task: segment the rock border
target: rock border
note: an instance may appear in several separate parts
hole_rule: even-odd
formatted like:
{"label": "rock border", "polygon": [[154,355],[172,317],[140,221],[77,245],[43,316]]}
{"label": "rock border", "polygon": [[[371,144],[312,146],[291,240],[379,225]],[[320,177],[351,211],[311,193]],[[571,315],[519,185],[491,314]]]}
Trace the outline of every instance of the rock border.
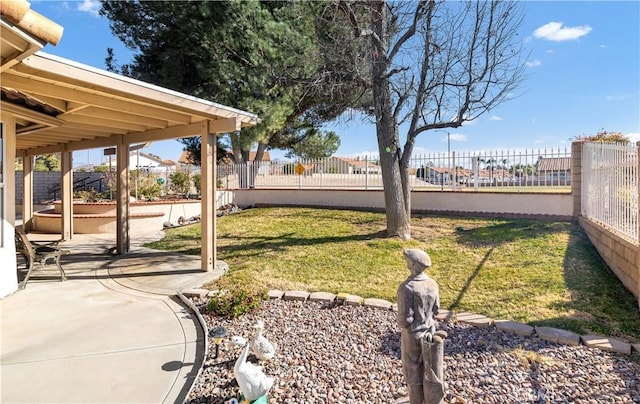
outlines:
{"label": "rock border", "polygon": [[[608,337],[590,334],[580,336],[573,332],[552,327],[540,326],[533,327],[523,323],[507,320],[494,320],[482,315],[466,312],[455,312],[441,309],[436,317],[438,321],[463,323],[480,328],[490,328],[494,326],[497,330],[522,336],[529,337],[535,335],[544,340],[564,345],[575,346],[581,344],[589,348],[630,355],[634,352],[640,353],[640,343],[629,343]],[[373,298],[366,298],[342,292],[337,294],[326,292],[288,291],[268,290],[269,299],[279,299],[305,302],[311,301],[368,307],[377,309],[397,311],[397,305],[383,299]]]}

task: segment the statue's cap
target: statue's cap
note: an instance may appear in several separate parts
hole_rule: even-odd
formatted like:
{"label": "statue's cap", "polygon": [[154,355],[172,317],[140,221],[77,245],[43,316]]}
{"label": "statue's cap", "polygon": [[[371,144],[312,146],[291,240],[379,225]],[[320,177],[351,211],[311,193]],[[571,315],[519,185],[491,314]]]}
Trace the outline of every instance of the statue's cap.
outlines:
{"label": "statue's cap", "polygon": [[431,266],[431,260],[429,256],[425,251],[418,249],[404,249],[403,254],[407,260],[421,264],[425,268]]}

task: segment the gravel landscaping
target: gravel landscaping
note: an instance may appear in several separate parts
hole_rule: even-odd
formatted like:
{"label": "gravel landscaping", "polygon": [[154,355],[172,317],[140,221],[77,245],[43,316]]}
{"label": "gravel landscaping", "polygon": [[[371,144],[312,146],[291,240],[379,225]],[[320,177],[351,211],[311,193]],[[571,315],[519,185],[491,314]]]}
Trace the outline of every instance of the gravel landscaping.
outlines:
{"label": "gravel landscaping", "polygon": [[[232,320],[206,315],[203,301],[197,302],[210,330],[221,325],[228,330],[229,335],[253,336],[252,326],[258,318],[265,322],[264,335],[277,346],[276,358],[263,364],[266,374],[276,379],[269,395],[269,403],[387,403],[402,402],[407,393],[401,370],[399,339],[399,329],[395,321],[396,313],[390,310],[312,302],[270,300],[262,303],[257,311]],[[640,403],[640,355],[615,354],[580,346],[568,346],[551,343],[534,336],[522,337],[491,328],[481,329],[459,323],[440,323],[439,328],[448,332],[445,348],[445,376],[447,384],[446,401],[454,403],[540,403],[548,402],[621,403]],[[187,403],[225,403],[239,394],[232,370],[240,349],[223,345],[216,360],[213,340],[209,338],[209,350],[204,367],[188,398]]]}

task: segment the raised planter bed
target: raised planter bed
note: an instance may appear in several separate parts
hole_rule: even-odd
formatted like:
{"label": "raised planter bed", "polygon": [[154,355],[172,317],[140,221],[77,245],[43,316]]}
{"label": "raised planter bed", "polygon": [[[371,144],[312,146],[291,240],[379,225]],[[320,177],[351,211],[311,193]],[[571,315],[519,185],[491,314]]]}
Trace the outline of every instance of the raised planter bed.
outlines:
{"label": "raised planter bed", "polygon": [[[134,233],[138,229],[144,229],[145,231],[162,230],[164,222],[177,223],[180,217],[189,218],[200,214],[201,209],[200,200],[166,200],[168,201],[134,202],[130,203],[130,212],[131,228]],[[73,202],[73,232],[79,234],[116,233],[116,202],[97,202],[93,203],[79,202]],[[61,201],[54,201],[51,208],[35,212],[33,222],[34,230],[47,233],[61,233]]]}

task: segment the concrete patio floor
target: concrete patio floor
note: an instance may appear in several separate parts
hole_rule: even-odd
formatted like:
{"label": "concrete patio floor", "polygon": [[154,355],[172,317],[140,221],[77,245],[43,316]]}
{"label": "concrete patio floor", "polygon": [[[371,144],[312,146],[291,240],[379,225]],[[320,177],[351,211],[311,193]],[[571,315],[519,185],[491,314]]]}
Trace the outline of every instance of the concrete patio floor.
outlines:
{"label": "concrete patio floor", "polygon": [[[61,243],[61,247],[71,250],[71,254],[63,257],[62,264],[69,279],[61,283],[56,266],[36,267],[25,289],[0,300],[1,319],[0,372],[0,403],[170,403],[183,401],[204,359],[205,336],[196,318],[176,296],[176,291],[197,287],[222,275],[222,271],[201,272],[199,258],[145,249],[140,244],[160,237],[161,233],[132,235],[132,252],[122,256],[108,256],[106,251],[115,244],[115,235],[75,235],[73,240]],[[45,236],[30,234],[32,240],[43,240]],[[24,265],[19,257],[20,272],[24,277]]]}

